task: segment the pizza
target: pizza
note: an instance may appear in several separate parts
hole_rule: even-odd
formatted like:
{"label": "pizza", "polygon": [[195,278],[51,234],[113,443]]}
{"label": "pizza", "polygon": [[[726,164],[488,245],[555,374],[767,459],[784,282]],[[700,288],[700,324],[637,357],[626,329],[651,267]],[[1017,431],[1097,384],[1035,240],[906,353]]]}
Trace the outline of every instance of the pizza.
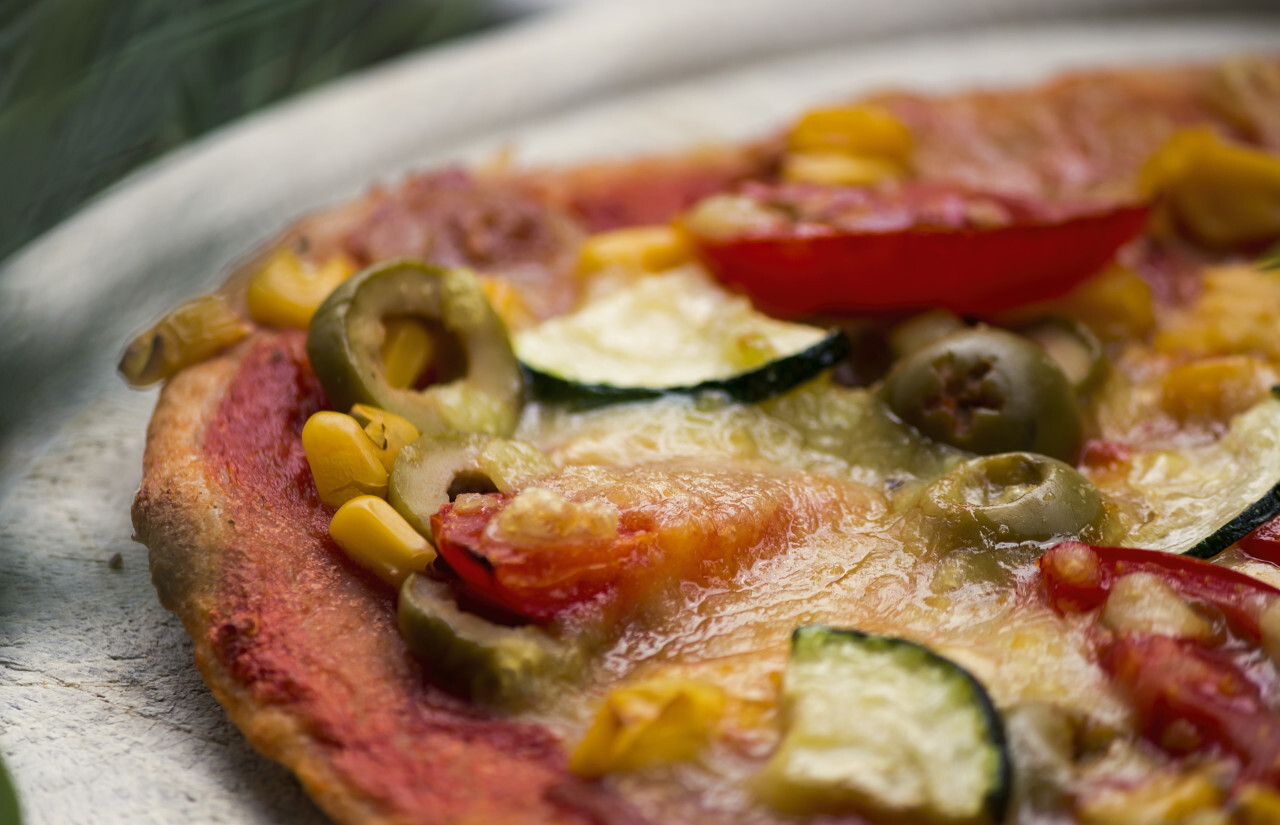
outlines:
{"label": "pizza", "polygon": [[928,95],[896,90],[808,110],[754,143],[565,169],[445,168],[424,172],[303,220],[235,272],[222,290],[180,306],[130,344],[120,368],[134,384],[163,381],[132,516],[162,602],[182,618],[207,686],[259,752],[288,766],[327,814],[345,823],[1280,823],[1280,427],[1280,272],[1280,59],[1239,56],[1216,64],[1086,71],[1033,87]]}

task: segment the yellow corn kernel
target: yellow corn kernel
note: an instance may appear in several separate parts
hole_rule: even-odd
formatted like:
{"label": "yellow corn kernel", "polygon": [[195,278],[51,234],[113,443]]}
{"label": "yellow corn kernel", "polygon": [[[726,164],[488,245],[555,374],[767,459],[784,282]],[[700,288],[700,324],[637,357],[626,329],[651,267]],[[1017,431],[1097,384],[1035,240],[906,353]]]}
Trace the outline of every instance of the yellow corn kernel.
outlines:
{"label": "yellow corn kernel", "polygon": [[374,447],[378,457],[388,473],[392,471],[397,454],[402,447],[421,436],[419,430],[410,422],[401,416],[371,405],[355,404],[349,413],[362,428]]}
{"label": "yellow corn kernel", "polygon": [[1231,822],[1235,825],[1275,825],[1280,822],[1280,792],[1262,785],[1253,784],[1245,786],[1238,791],[1234,802]]}
{"label": "yellow corn kernel", "polygon": [[650,765],[693,759],[706,742],[725,709],[725,697],[717,687],[685,679],[657,679],[617,689],[609,694],[583,740],[571,756],[570,769],[580,776],[593,778],[617,771],[637,770]]}
{"label": "yellow corn kernel", "polygon": [[1181,422],[1200,421],[1227,421],[1232,417],[1254,406],[1267,395],[1270,383],[1265,365],[1258,358],[1242,355],[1232,355],[1209,358],[1173,368],[1162,377],[1160,405],[1165,411]]}
{"label": "yellow corn kernel", "polygon": [[814,109],[804,114],[794,125],[788,135],[787,144],[788,151],[797,153],[832,152],[867,158],[877,158],[903,167],[909,163],[913,147],[911,130],[889,110],[875,105],[857,105],[844,107]]}
{"label": "yellow corn kernel", "polygon": [[356,271],[355,263],[341,254],[330,258],[320,265],[302,260],[291,249],[282,249],[273,254],[264,265],[250,280],[247,291],[247,304],[251,317],[260,323],[281,327],[307,329],[315,310],[334,289]]}
{"label": "yellow corn kernel", "polygon": [[311,416],[304,426],[301,437],[305,453],[321,501],[330,506],[337,507],[358,496],[368,494],[385,497],[388,484],[388,472],[381,460],[375,446],[356,419],[348,415],[329,411],[321,411]]}
{"label": "yellow corn kernel", "polygon": [[847,155],[841,152],[789,152],[782,158],[782,177],[802,183],[823,183],[845,187],[860,187],[902,177],[907,172],[904,167],[892,161],[865,155]]}
{"label": "yellow corn kernel", "polygon": [[590,236],[581,245],[578,261],[578,269],[581,274],[588,275],[612,266],[621,266],[645,272],[661,272],[692,260],[692,249],[683,231],[671,226],[642,226],[609,231]]}
{"label": "yellow corn kernel", "polygon": [[355,497],[343,504],[334,515],[329,528],[330,535],[349,557],[393,586],[398,588],[411,572],[423,572],[435,560],[436,552],[427,539],[420,534],[385,500],[376,496],[367,495]]}
{"label": "yellow corn kernel", "polygon": [[1280,279],[1273,273],[1260,271],[1248,266],[1230,266],[1211,269],[1204,274],[1201,295],[1188,307],[1169,313],[1152,342],[1162,352],[1182,352],[1199,355],[1254,353],[1267,357],[1272,363],[1280,363],[1280,337],[1274,333],[1280,321]]}
{"label": "yellow corn kernel", "polygon": [[504,278],[481,275],[479,279],[485,295],[493,309],[503,320],[509,329],[518,330],[528,327],[537,321],[520,291]]}
{"label": "yellow corn kernel", "polygon": [[851,186],[870,185],[903,177],[906,168],[893,161],[873,156],[854,155],[828,151],[788,152],[783,158],[781,174],[786,179],[792,181],[832,185]]}
{"label": "yellow corn kernel", "polygon": [[1226,247],[1280,237],[1280,158],[1261,150],[1225,142],[1212,130],[1201,128],[1180,131],[1171,137],[1145,164],[1141,174],[1141,185],[1147,192],[1164,194],[1178,221],[1193,237],[1209,245]]}
{"label": "yellow corn kernel", "polygon": [[385,324],[386,335],[381,350],[384,375],[388,384],[394,388],[407,388],[415,383],[432,360],[434,343],[431,333],[421,321],[408,317],[388,319]]}
{"label": "yellow corn kernel", "polygon": [[250,325],[234,311],[224,298],[218,295],[205,295],[180,305],[152,327],[140,334],[129,344],[118,365],[119,372],[132,386],[141,387],[169,378],[185,367],[201,362],[245,337],[251,330]]}
{"label": "yellow corn kernel", "polygon": [[1104,340],[1119,340],[1143,337],[1155,327],[1154,301],[1151,289],[1134,271],[1118,265],[1114,265],[1077,286],[1065,296],[1050,303],[1054,312],[1078,319]]}
{"label": "yellow corn kernel", "polygon": [[1186,775],[1162,774],[1131,788],[1108,789],[1083,800],[1078,810],[1081,821],[1087,825],[1162,825],[1184,821],[1187,817],[1202,811],[1212,811],[1220,807],[1224,799],[1223,791],[1202,772]]}

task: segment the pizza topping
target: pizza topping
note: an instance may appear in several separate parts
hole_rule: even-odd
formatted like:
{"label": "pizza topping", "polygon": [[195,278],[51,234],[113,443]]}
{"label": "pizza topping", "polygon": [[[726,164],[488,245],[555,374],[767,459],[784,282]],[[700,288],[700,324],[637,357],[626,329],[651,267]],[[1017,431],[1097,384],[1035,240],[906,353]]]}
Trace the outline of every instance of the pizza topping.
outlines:
{"label": "pizza topping", "polygon": [[1099,533],[1105,514],[1102,498],[1096,487],[1069,465],[1042,455],[1027,453],[1008,453],[971,459],[927,487],[920,499],[920,509],[927,517],[938,520],[945,533],[957,546],[978,549],[989,549],[1028,543],[1044,546],[1071,538],[1086,538]]}
{"label": "pizza topping", "polygon": [[744,290],[761,309],[787,317],[822,312],[866,312],[941,307],[960,313],[987,314],[1060,295],[1109,264],[1118,249],[1140,231],[1146,219],[1146,207],[1038,202],[933,183],[913,183],[872,188],[833,187],[786,183],[745,185],[737,195],[715,197],[692,209],[685,222],[700,256],[722,283]]}
{"label": "pizza topping", "polygon": [[369,495],[385,496],[387,491],[388,473],[376,445],[356,420],[352,416],[330,411],[320,411],[311,416],[302,429],[301,439],[320,500],[330,507],[338,507],[356,496]]}
{"label": "pizza topping", "polygon": [[1085,825],[1162,825],[1166,823],[1197,822],[1197,815],[1206,817],[1207,822],[1220,822],[1213,814],[1225,800],[1225,793],[1209,770],[1200,770],[1189,774],[1167,772],[1156,775],[1134,786],[1104,787],[1079,802],[1078,814]]}
{"label": "pizza topping", "polygon": [[1231,355],[1202,359],[1170,369],[1160,381],[1160,407],[1184,425],[1201,423],[1224,428],[1236,416],[1247,411],[1266,398],[1275,375],[1260,358],[1243,355]]}
{"label": "pizza topping", "polygon": [[830,519],[870,515],[881,508],[878,496],[863,487],[817,476],[769,471],[749,465],[740,468],[705,466],[689,463],[617,470],[599,467],[569,467],[538,482],[539,492],[522,494],[515,515],[502,519],[518,498],[498,493],[444,506],[430,522],[439,552],[471,594],[534,621],[546,621],[570,610],[594,605],[614,617],[632,612],[677,583],[694,584],[730,576],[743,564],[786,549],[792,537],[808,534]]}
{"label": "pizza topping", "polygon": [[1193,610],[1183,598],[1157,574],[1149,572],[1136,572],[1121,576],[1113,582],[1100,619],[1103,625],[1118,633],[1137,633],[1156,634],[1210,641],[1215,634],[1211,624]]}
{"label": "pizza topping", "polygon": [[250,280],[247,288],[246,297],[249,314],[256,322],[267,325],[306,330],[316,309],[332,291],[356,271],[356,265],[345,255],[335,255],[321,264],[301,259],[295,251],[286,247],[276,251]]}
{"label": "pizza topping", "polygon": [[1126,536],[1125,544],[1209,558],[1221,552],[1280,513],[1280,400],[1271,398],[1232,418],[1223,435],[1210,443],[1178,450],[1162,449],[1135,454],[1128,473],[1128,484],[1142,493],[1152,512]]}
{"label": "pizza topping", "polygon": [[780,394],[831,366],[848,352],[843,335],[813,326],[778,321],[754,310],[749,301],[726,292],[693,266],[640,279],[602,299],[590,303],[575,313],[549,321],[517,335],[515,348],[528,373],[531,391],[539,398],[584,406],[657,397],[673,393],[694,395],[718,391],[738,400],[753,402]]}
{"label": "pizza topping", "polygon": [[1199,559],[1143,549],[1093,546],[1075,541],[1062,543],[1046,552],[1038,561],[1051,604],[1062,613],[1087,612],[1105,604],[1120,577],[1141,573],[1153,575],[1171,588],[1180,598],[1205,605],[1220,613],[1235,633],[1256,643],[1261,637],[1260,622],[1264,613],[1280,596],[1280,590],[1239,572]]}
{"label": "pizza topping", "polygon": [[382,498],[372,495],[364,495],[351,499],[339,507],[330,523],[329,534],[350,558],[371,571],[393,587],[399,587],[410,573],[424,571],[436,559],[436,553],[429,543]]}
{"label": "pizza topping", "polygon": [[365,434],[374,446],[378,458],[390,474],[397,460],[397,456],[402,448],[419,437],[418,430],[407,419],[379,408],[363,404],[354,404],[350,411],[350,415],[362,428]]}
{"label": "pizza topping", "polygon": [[445,688],[478,702],[512,711],[536,705],[582,674],[587,638],[580,636],[572,643],[536,626],[503,626],[461,608],[447,585],[417,573],[406,578],[400,589],[397,611],[400,631],[412,651],[424,662],[432,679]]}
{"label": "pizza topping", "polygon": [[169,313],[154,326],[140,334],[129,344],[118,365],[118,371],[133,387],[144,387],[171,377],[184,368],[200,362],[244,338],[252,327],[219,295],[207,295],[186,302]]}
{"label": "pizza topping", "polygon": [[607,542],[618,538],[620,513],[612,503],[601,501],[571,501],[555,491],[539,487],[532,487],[516,495],[498,514],[491,524],[489,535],[498,541],[519,547],[522,551],[532,553],[554,550],[561,544],[572,544],[582,542]]}
{"label": "pizza topping", "polygon": [[632,272],[661,272],[688,263],[693,254],[685,235],[673,226],[658,225],[625,228],[594,234],[585,239],[579,248],[578,269],[579,275],[591,275],[610,268],[620,267]]}
{"label": "pizza topping", "polygon": [[789,181],[839,185],[869,185],[904,177],[912,148],[912,137],[909,129],[887,109],[872,104],[811,110],[798,120],[787,136],[787,151],[782,160],[782,177]]}
{"label": "pizza topping", "polygon": [[1149,191],[1162,194],[1177,223],[1196,240],[1210,246],[1227,248],[1273,241],[1280,236],[1280,158],[1258,149],[1226,142],[1211,129],[1199,128],[1182,131],[1172,136],[1151,158],[1142,171],[1143,185]]}
{"label": "pizza topping", "polygon": [[473,433],[446,433],[425,435],[405,447],[399,456],[390,477],[389,502],[421,533],[430,537],[430,519],[441,507],[467,493],[511,492],[537,478],[554,473],[556,466],[532,444]]}
{"label": "pizza topping", "polygon": [[884,400],[897,416],[931,439],[975,453],[986,454],[1026,450],[1070,461],[1079,450],[1082,437],[1081,413],[1072,386],[1060,368],[1041,349],[1017,335],[992,328],[982,327],[954,332],[916,350],[894,366],[885,381],[882,392]]}
{"label": "pizza topping", "polygon": [[1019,327],[1017,333],[1039,345],[1060,368],[1077,394],[1086,394],[1096,389],[1107,373],[1108,359],[1100,340],[1086,324],[1061,315],[1052,315]]}
{"label": "pizza topping", "polygon": [[855,811],[888,818],[957,823],[1002,822],[1011,780],[1002,721],[983,687],[966,671],[915,642],[811,625],[796,630],[782,688],[788,729],[780,746],[756,781],[756,791],[769,805],[788,813],[836,813]]}
{"label": "pizza topping", "polygon": [[[415,261],[395,260],[374,266],[349,279],[329,296],[313,318],[307,340],[308,356],[331,402],[341,410],[357,403],[372,404],[405,417],[424,433],[454,430],[508,434],[514,429],[522,401],[522,381],[504,326],[489,304],[476,277],[466,270],[433,268]],[[431,333],[430,369],[420,379],[428,385],[423,389],[391,385],[382,358],[389,320],[408,317],[424,325]]]}
{"label": "pizza topping", "polygon": [[685,761],[695,758],[704,746],[724,711],[725,697],[722,691],[711,685],[687,679],[652,679],[612,690],[602,704],[585,736],[570,757],[570,770],[585,778],[597,778],[613,772],[639,770],[651,765]]}

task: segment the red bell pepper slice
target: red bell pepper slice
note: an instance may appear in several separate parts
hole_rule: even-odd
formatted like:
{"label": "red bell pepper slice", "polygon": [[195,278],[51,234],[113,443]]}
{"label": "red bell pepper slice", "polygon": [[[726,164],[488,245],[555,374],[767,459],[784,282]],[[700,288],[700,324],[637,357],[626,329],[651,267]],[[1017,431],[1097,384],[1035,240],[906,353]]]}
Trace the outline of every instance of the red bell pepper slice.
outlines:
{"label": "red bell pepper slice", "polygon": [[785,184],[749,184],[739,193],[759,206],[755,219],[740,232],[704,231],[694,213],[687,225],[700,257],[721,282],[744,290],[761,309],[786,318],[824,312],[876,312],[941,307],[963,314],[988,314],[1059,296],[1112,261],[1118,249],[1142,231],[1148,212],[1146,204],[1107,205],[1054,203],[974,191],[938,184],[909,184],[877,189],[846,188]]}
{"label": "red bell pepper slice", "polygon": [[1265,523],[1240,540],[1238,545],[1246,554],[1256,559],[1280,565],[1280,516]]}
{"label": "red bell pepper slice", "polygon": [[1212,649],[1197,641],[1156,635],[1136,634],[1118,637],[1104,655],[1102,664],[1131,699],[1142,735],[1161,748],[1175,755],[1219,750],[1239,758],[1242,767],[1238,783],[1262,782],[1274,787],[1280,785],[1280,718],[1271,710],[1260,688],[1230,652]]}
{"label": "red bell pepper slice", "polygon": [[1042,555],[1039,563],[1052,607],[1063,613],[1086,612],[1101,606],[1105,601],[1115,579],[1128,574],[1142,572],[1156,574],[1183,598],[1211,605],[1219,610],[1237,633],[1254,642],[1260,639],[1260,618],[1264,610],[1280,596],[1280,590],[1239,572],[1209,562],[1181,555],[1142,549],[1092,546],[1081,542],[1065,542],[1052,548]]}

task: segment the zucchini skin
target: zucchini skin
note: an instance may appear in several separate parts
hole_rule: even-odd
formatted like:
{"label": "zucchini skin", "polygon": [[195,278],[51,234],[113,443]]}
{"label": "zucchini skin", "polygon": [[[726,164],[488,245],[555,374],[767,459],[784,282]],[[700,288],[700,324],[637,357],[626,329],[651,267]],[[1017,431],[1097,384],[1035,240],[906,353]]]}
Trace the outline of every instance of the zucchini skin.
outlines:
{"label": "zucchini skin", "polygon": [[1262,498],[1247,507],[1221,527],[1181,554],[1205,560],[1213,558],[1262,525],[1280,515],[1280,483],[1276,483]]}
{"label": "zucchini skin", "polygon": [[[1218,555],[1259,527],[1280,515],[1280,482],[1276,483],[1263,496],[1215,531],[1181,554],[1207,560]],[[1272,399],[1280,400],[1280,385],[1270,387],[1270,395]]]}
{"label": "zucchini skin", "polygon": [[800,352],[781,357],[754,369],[725,378],[703,381],[696,384],[656,388],[646,387],[627,387],[597,383],[580,383],[536,368],[521,362],[527,388],[534,399],[579,409],[588,409],[612,404],[651,400],[670,395],[693,396],[720,394],[732,400],[745,403],[757,403],[782,394],[838,363],[850,354],[850,343],[840,330],[834,330],[822,340]]}

